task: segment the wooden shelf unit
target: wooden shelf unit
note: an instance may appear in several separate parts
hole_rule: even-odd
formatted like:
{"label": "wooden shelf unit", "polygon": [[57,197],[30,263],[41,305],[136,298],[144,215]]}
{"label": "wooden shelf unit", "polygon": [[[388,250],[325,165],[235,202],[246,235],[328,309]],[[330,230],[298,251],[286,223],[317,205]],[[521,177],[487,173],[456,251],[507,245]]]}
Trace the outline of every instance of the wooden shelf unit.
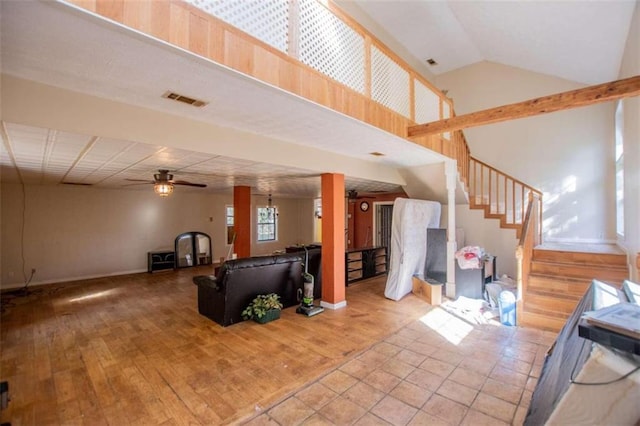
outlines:
{"label": "wooden shelf unit", "polygon": [[350,283],[387,273],[388,267],[387,247],[368,247],[368,248],[349,249],[345,254],[346,280],[347,287]]}
{"label": "wooden shelf unit", "polygon": [[151,251],[147,253],[148,261],[148,272],[150,273],[156,271],[171,269],[175,269],[175,252],[172,250],[161,250],[159,251]]}

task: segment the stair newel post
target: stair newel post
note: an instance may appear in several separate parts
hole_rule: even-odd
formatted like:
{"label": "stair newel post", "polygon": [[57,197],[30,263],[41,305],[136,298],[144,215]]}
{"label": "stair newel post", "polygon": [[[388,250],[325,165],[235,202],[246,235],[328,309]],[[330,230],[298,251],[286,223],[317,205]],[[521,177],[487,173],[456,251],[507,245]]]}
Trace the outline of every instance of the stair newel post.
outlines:
{"label": "stair newel post", "polygon": [[455,289],[455,263],[456,241],[455,236],[456,232],[456,222],[455,217],[456,199],[455,195],[457,183],[457,165],[455,160],[447,160],[445,163],[445,168],[446,184],[448,196],[447,215],[447,259],[446,296],[455,299],[456,290]]}
{"label": "stair newel post", "polygon": [[538,239],[536,243],[536,245],[541,244],[542,242],[543,219],[543,214],[542,197],[538,195],[538,200],[537,204],[538,208],[538,218],[539,216],[538,225],[538,231],[537,235]]}
{"label": "stair newel post", "polygon": [[520,318],[523,308],[523,262],[524,252],[522,245],[518,245],[515,252],[517,262],[516,263],[516,275],[517,291],[516,298],[517,318]]}

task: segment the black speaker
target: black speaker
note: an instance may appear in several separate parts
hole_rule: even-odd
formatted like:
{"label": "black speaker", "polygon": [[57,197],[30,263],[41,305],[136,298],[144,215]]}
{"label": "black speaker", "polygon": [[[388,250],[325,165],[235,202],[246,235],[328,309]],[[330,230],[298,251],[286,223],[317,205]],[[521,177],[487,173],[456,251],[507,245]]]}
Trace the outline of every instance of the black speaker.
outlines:
{"label": "black speaker", "polygon": [[429,228],[427,231],[427,236],[426,245],[427,243],[424,275],[426,281],[432,280],[442,284],[446,283],[447,263],[447,238],[446,229],[440,228]]}

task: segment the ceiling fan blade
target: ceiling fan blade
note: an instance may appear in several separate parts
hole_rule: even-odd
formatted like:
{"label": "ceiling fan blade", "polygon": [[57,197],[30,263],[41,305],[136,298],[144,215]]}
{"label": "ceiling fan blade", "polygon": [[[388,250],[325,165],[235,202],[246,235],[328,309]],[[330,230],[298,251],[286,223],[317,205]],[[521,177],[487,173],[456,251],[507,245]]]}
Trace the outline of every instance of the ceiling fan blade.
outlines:
{"label": "ceiling fan blade", "polygon": [[140,179],[125,179],[126,181],[137,182],[143,183],[154,184],[155,182],[156,181],[152,181]]}
{"label": "ceiling fan blade", "polygon": [[175,185],[191,186],[195,187],[199,187],[203,188],[207,186],[206,184],[193,183],[185,181],[173,181],[172,183]]}

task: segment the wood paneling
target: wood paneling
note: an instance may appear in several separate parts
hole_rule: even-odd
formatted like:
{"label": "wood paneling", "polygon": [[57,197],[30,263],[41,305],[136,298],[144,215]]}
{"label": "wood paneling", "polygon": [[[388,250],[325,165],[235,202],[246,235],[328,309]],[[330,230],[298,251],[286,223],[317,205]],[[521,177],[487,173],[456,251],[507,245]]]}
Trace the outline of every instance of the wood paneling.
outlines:
{"label": "wood paneling", "polygon": [[192,276],[211,273],[211,268],[204,266],[154,274],[140,274],[67,283],[37,288],[30,296],[13,299],[2,314],[0,366],[3,380],[8,380],[11,392],[9,408],[0,412],[0,421],[15,424],[229,424],[256,413],[311,381],[426,313],[431,308],[411,294],[396,303],[383,297],[385,277],[365,281],[347,288],[349,304],[346,308],[307,318],[295,313],[295,307],[284,309],[281,319],[265,325],[245,322],[224,328],[197,313],[197,287],[191,283]]}

